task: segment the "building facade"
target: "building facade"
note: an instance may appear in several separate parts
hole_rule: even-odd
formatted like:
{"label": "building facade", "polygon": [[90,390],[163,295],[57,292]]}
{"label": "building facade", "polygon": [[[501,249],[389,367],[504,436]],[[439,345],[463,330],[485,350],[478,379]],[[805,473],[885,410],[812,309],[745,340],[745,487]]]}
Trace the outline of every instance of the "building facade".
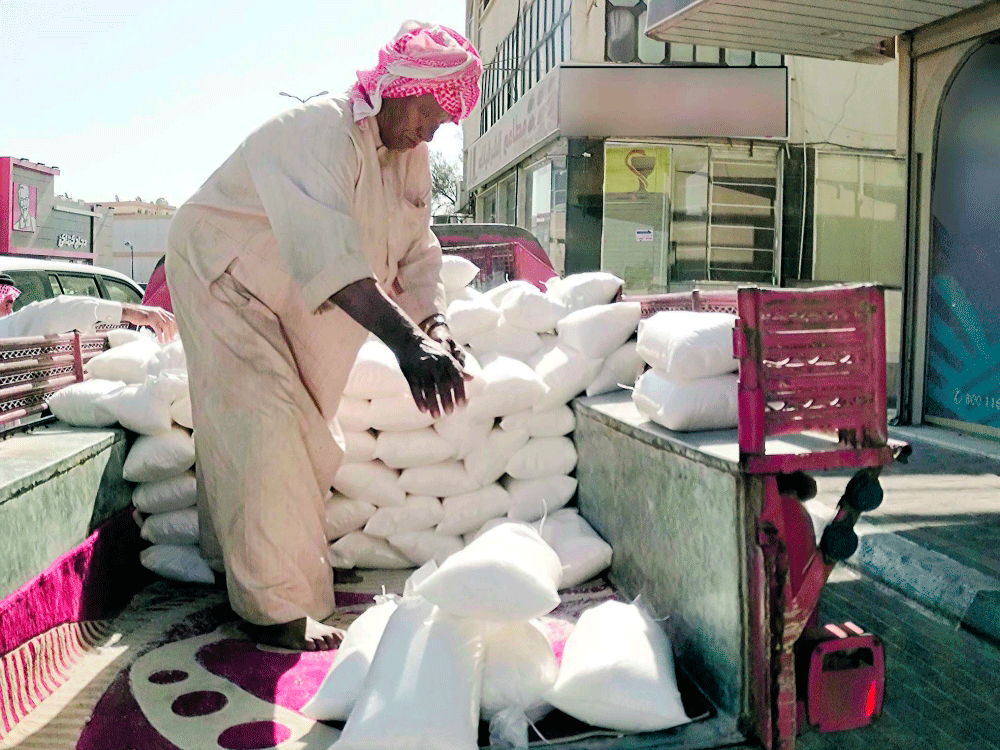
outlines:
{"label": "building facade", "polygon": [[[879,47],[897,47],[898,153],[905,167],[906,203],[902,218],[903,232],[883,239],[897,243],[902,261],[902,310],[898,341],[887,342],[901,351],[901,375],[898,386],[899,420],[906,425],[926,423],[1000,439],[1000,299],[996,292],[1000,279],[1000,78],[1000,3],[959,0],[946,4],[909,0],[842,3],[836,10],[818,5],[808,8],[797,26],[780,25],[773,19],[797,10],[782,1],[747,0],[724,32],[710,34],[718,41],[733,37],[753,39],[758,48],[839,60],[856,59]],[[651,0],[656,17],[650,33],[665,39],[684,40],[705,35],[705,12],[713,12],[714,2],[695,4],[673,0]]]}
{"label": "building facade", "polygon": [[110,253],[113,228],[113,214],[94,205],[57,195],[55,191],[55,177],[60,174],[58,168],[13,157],[0,157],[0,255],[10,254],[94,264],[102,253]]}
{"label": "building facade", "polygon": [[162,198],[152,202],[137,198],[132,201],[118,201],[98,203],[100,208],[113,211],[115,217],[111,244],[106,257],[101,257],[98,263],[128,275],[141,284],[147,283],[156,265],[166,252],[168,227],[177,208]]}
{"label": "building facade", "polygon": [[[467,29],[484,59],[483,96],[477,112],[464,123],[466,203],[477,221],[517,224],[535,233],[562,274],[601,269],[623,277],[629,294],[655,293],[738,284],[807,285],[846,281],[876,281],[887,285],[891,341],[898,340],[903,277],[902,244],[906,198],[905,160],[898,153],[897,93],[898,63],[892,50],[870,50],[857,59],[827,60],[755,49],[744,40],[694,35],[682,41],[654,39],[645,33],[658,10],[650,0],[468,0]],[[889,348],[890,377],[895,383],[899,355],[897,346]]]}

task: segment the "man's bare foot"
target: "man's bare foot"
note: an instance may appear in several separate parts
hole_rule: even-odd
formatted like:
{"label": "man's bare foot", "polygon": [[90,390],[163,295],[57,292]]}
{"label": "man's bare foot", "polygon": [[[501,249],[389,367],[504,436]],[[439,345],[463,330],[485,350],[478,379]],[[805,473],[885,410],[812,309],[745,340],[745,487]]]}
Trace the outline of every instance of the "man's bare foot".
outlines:
{"label": "man's bare foot", "polygon": [[262,644],[298,651],[324,651],[336,649],[344,638],[344,631],[318,622],[307,616],[287,623],[272,625],[258,625],[246,622],[240,624],[240,629],[256,642]]}

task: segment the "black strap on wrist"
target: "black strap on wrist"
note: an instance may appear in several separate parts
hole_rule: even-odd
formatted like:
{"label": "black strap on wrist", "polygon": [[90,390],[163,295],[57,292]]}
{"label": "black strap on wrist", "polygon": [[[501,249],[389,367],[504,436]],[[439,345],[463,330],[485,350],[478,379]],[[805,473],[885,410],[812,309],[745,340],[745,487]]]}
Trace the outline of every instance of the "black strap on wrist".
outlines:
{"label": "black strap on wrist", "polygon": [[432,329],[442,325],[447,325],[447,320],[443,314],[438,313],[430,316],[422,321],[419,326],[425,334],[429,334]]}

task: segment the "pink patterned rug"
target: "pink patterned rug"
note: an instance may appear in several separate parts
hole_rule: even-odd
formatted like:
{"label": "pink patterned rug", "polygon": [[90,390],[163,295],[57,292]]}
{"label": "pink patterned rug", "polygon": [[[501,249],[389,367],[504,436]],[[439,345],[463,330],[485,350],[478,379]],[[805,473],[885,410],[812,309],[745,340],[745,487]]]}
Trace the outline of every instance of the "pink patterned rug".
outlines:
{"label": "pink patterned rug", "polygon": [[[226,604],[214,604],[181,619],[148,643],[126,668],[121,669],[93,707],[75,746],[79,750],[120,750],[125,747],[146,750],[261,750],[265,748],[328,748],[337,738],[339,725],[317,722],[297,712],[319,688],[337,652],[291,653],[254,645],[235,629],[235,618]],[[564,592],[562,605],[542,622],[559,661],[565,641],[581,611],[616,595],[603,580]],[[369,605],[354,602],[340,609],[332,622],[345,627]],[[371,602],[370,596],[357,596],[359,600]]]}

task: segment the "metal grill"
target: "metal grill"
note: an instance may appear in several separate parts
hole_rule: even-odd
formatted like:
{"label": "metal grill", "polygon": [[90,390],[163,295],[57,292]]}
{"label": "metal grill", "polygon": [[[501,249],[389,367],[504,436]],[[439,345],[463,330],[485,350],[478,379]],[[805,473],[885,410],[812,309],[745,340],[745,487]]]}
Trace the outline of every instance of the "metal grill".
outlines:
{"label": "metal grill", "polygon": [[740,395],[739,440],[742,455],[756,466],[774,468],[779,458],[785,471],[795,457],[766,456],[766,438],[805,432],[829,432],[838,436],[840,456],[833,455],[836,451],[812,453],[810,459],[816,466],[859,465],[859,455],[867,450],[874,465],[882,462],[888,450],[885,377],[885,329],[882,290],[873,284],[800,290],[742,288],[739,292],[739,319],[735,344],[740,363]]}
{"label": "metal grill", "polygon": [[485,292],[516,276],[516,243],[497,243],[493,244],[455,245],[444,249],[444,253],[457,255],[465,258],[479,266],[480,272],[470,285],[478,291]]}
{"label": "metal grill", "polygon": [[658,312],[670,310],[708,312],[722,312],[737,315],[737,294],[736,290],[701,291],[696,289],[689,292],[670,293],[658,295],[640,296],[628,296],[621,298],[626,301],[639,302],[641,309],[641,317],[647,318]]}
{"label": "metal grill", "polygon": [[82,381],[85,377],[83,367],[85,363],[108,347],[107,333],[80,335],[76,333],[60,336],[0,339],[0,430],[28,416],[44,412],[49,395],[72,383]]}

